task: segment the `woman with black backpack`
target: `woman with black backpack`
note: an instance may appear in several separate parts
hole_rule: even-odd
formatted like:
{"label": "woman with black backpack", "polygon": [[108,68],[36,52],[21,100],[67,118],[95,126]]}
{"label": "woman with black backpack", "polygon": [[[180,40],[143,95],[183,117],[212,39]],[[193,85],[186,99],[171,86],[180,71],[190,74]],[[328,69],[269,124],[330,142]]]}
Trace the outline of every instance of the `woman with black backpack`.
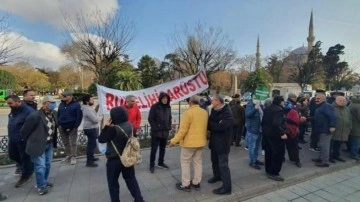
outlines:
{"label": "woman with black backpack", "polygon": [[[135,173],[134,166],[129,167],[125,167],[122,163],[119,156],[118,152],[122,154],[128,140],[127,134],[129,134],[133,131],[132,124],[128,122],[128,117],[127,110],[122,107],[115,107],[110,110],[110,119],[102,130],[100,135],[98,139],[100,143],[107,143],[107,149],[106,153],[107,161],[106,165],[108,186],[112,202],[119,202],[120,188],[118,180],[121,172],[130,192],[136,202],[140,202],[144,201],[136,178]],[[126,134],[125,134],[120,130],[116,130],[115,125],[116,125],[122,128]]]}

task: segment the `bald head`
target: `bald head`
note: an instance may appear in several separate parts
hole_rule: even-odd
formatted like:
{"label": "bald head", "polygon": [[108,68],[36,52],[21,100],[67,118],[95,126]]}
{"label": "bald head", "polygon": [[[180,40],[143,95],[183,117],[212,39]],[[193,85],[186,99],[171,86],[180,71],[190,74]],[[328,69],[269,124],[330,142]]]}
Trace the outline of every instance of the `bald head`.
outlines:
{"label": "bald head", "polygon": [[345,106],[346,102],[346,98],[343,96],[337,96],[335,100],[336,104],[340,106]]}

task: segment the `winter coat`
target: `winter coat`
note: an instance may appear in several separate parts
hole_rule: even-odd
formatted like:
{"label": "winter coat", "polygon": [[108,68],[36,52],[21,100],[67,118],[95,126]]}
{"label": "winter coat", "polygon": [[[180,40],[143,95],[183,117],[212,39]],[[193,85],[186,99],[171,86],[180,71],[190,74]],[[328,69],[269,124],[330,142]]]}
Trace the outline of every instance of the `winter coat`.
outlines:
{"label": "winter coat", "polygon": [[333,134],[332,139],[335,140],[340,141],[344,141],[344,142],[348,141],[348,137],[351,131],[352,125],[352,119],[350,111],[348,107],[344,106],[340,106],[335,103],[337,102],[333,102],[332,107],[333,105],[336,116],[336,120],[335,131]]}
{"label": "winter coat", "polygon": [[360,100],[354,97],[353,97],[349,106],[349,108],[352,118],[352,129],[350,135],[355,136],[360,136]]}
{"label": "winter coat", "polygon": [[123,107],[125,107],[127,109],[128,113],[128,121],[135,127],[135,131],[136,130],[140,128],[141,120],[141,113],[137,105],[135,103],[135,105],[131,107],[125,104]]}
{"label": "winter coat", "polygon": [[210,131],[210,135],[209,148],[218,154],[228,154],[230,151],[230,146],[232,134],[233,120],[233,116],[230,108],[229,105],[225,104],[221,109],[216,110],[213,108],[209,117],[208,126],[208,130]]}
{"label": "winter coat", "polygon": [[32,108],[22,103],[19,109],[15,111],[11,111],[9,115],[8,116],[8,134],[9,140],[15,142],[23,141],[25,140],[21,137],[21,133],[20,130],[22,127],[26,119],[31,113],[35,112],[36,111]]}
{"label": "winter coat", "polygon": [[183,113],[179,129],[177,133],[170,141],[174,144],[180,143],[180,146],[188,148],[195,148],[204,147],[206,144],[207,129],[208,119],[208,115],[207,111],[203,109],[198,105],[193,105],[188,110]]}
{"label": "winter coat", "polygon": [[255,109],[255,104],[251,99],[246,106],[245,113],[245,122],[246,130],[251,133],[254,134],[259,134],[260,132],[261,122],[260,111]]}
{"label": "winter coat", "polygon": [[334,107],[326,102],[323,102],[317,106],[317,109],[315,110],[314,119],[313,118],[314,124],[314,129],[315,134],[330,134],[330,130],[329,129],[336,126],[336,116],[334,111]]}
{"label": "winter coat", "polygon": [[61,127],[65,130],[71,130],[79,127],[82,121],[83,114],[79,103],[73,99],[67,104],[65,101],[61,101],[58,108],[58,114],[57,116],[59,127]]}
{"label": "winter coat", "polygon": [[264,113],[262,121],[262,131],[263,136],[275,138],[279,138],[280,139],[282,135],[287,134],[286,119],[284,110],[282,106],[272,104],[264,109]]}
{"label": "winter coat", "polygon": [[297,111],[293,108],[292,109],[288,109],[288,111],[286,114],[286,123],[287,133],[288,137],[292,139],[296,139],[299,132],[300,118],[300,117]]}
{"label": "winter coat", "polygon": [[[148,121],[151,127],[150,131],[151,133],[151,137],[155,137],[163,139],[167,139],[169,135],[169,132],[172,128],[172,118],[171,113],[170,98],[167,93],[162,92],[159,96],[159,100],[158,102],[151,106],[150,111],[148,117]],[[167,96],[168,100],[169,101],[165,104],[161,104],[161,99],[165,96]]]}
{"label": "winter coat", "polygon": [[231,110],[233,115],[233,122],[234,126],[236,126],[242,128],[244,126],[245,122],[245,111],[243,107],[238,103],[235,104],[231,106]]}
{"label": "winter coat", "polygon": [[[21,135],[26,141],[27,139],[25,152],[31,156],[39,156],[43,154],[48,143],[47,140],[49,133],[48,121],[46,120],[46,116],[44,111],[41,109],[28,116],[21,130]],[[55,129],[52,134],[52,144],[54,148],[57,148],[57,120],[56,111],[51,111],[52,116],[55,122]]]}

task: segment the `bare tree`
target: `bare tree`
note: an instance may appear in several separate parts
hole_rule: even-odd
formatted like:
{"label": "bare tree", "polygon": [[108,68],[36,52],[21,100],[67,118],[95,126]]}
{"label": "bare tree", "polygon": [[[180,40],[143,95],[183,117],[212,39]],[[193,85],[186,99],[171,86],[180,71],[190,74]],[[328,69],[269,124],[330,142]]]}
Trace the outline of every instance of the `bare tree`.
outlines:
{"label": "bare tree", "polygon": [[172,37],[171,41],[175,49],[173,53],[167,55],[165,58],[171,60],[173,69],[184,76],[193,74],[204,68],[208,77],[214,73],[225,69],[231,66],[236,61],[236,52],[232,46],[232,42],[223,32],[221,28],[205,28],[205,26],[199,23],[194,29],[185,28],[183,32],[180,32]]}
{"label": "bare tree", "polygon": [[0,65],[3,65],[16,59],[16,55],[17,55],[16,51],[19,47],[18,38],[20,37],[13,34],[12,35],[11,30],[9,24],[9,17],[7,16],[2,16],[4,17],[0,17]]}
{"label": "bare tree", "polygon": [[283,82],[286,80],[281,78],[285,76],[285,72],[284,69],[289,59],[289,55],[291,51],[291,49],[289,48],[281,51],[279,51],[275,54],[272,54],[267,60],[267,64],[265,67],[268,71],[271,76],[273,77],[273,81],[274,83]]}
{"label": "bare tree", "polygon": [[[133,38],[133,25],[125,18],[118,13],[120,12],[113,12],[113,14],[104,17],[100,11],[96,11],[90,17],[79,12],[75,19],[70,18],[65,16],[65,29],[71,34],[71,43],[64,45],[62,50],[72,61],[77,63],[81,67],[91,70],[95,75],[95,82],[101,85],[105,84],[109,76],[116,73],[117,66],[111,65],[114,61],[127,58],[126,51]],[[94,19],[90,22],[87,18],[91,18]]]}

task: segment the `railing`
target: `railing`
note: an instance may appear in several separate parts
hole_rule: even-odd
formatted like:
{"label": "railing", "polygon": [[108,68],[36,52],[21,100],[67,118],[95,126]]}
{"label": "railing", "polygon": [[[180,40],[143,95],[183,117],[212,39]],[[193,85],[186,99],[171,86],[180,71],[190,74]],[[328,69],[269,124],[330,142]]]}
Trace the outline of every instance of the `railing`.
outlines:
{"label": "railing", "polygon": [[[150,138],[150,126],[149,124],[145,124],[145,125],[140,127],[140,131],[138,134],[138,138],[141,139],[145,139]],[[8,149],[8,143],[9,141],[8,136],[0,136],[0,154],[5,153],[7,153]],[[87,138],[82,130],[80,130],[79,133],[77,143],[79,145],[86,145],[87,143]],[[170,136],[172,136],[176,134],[178,128],[178,124],[174,124],[172,125],[172,129],[170,132]],[[58,147],[64,147],[64,146],[60,137],[60,135],[58,135]]]}

